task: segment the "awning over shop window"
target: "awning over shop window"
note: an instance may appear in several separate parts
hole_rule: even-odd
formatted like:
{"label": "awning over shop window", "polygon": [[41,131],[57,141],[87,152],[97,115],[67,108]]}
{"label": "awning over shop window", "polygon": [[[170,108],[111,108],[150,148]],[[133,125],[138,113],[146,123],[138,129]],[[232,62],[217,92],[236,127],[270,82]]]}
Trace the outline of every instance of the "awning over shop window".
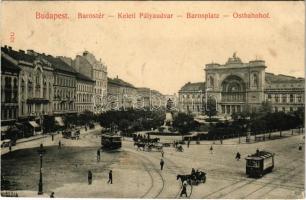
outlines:
{"label": "awning over shop window", "polygon": [[35,121],[29,121],[29,124],[33,127],[35,128],[40,127]]}
{"label": "awning over shop window", "polygon": [[62,126],[64,126],[64,123],[62,117],[55,117],[55,122],[56,120],[57,125]]}

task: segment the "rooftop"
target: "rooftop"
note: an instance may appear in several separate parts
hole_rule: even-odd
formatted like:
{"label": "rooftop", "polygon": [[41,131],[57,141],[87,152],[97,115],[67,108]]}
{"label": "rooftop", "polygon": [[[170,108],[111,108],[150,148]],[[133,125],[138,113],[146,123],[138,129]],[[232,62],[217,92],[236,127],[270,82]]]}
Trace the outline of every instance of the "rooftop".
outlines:
{"label": "rooftop", "polygon": [[65,62],[60,59],[61,58],[50,56],[52,55],[47,55],[43,53],[39,53],[34,51],[35,50],[27,50],[27,52],[26,52],[23,50],[21,50],[17,51],[8,46],[3,46],[5,47],[1,47],[1,51],[8,55],[14,59],[18,61],[24,61],[29,63],[33,63],[37,58],[42,58],[46,60],[51,63],[53,69],[54,68],[56,70],[66,71],[67,72],[76,73],[76,72],[73,67],[69,65]]}
{"label": "rooftop", "polygon": [[123,80],[118,78],[119,77],[113,78],[114,79],[108,77],[108,84],[114,84],[120,86],[134,88],[136,89],[136,87],[129,83],[124,81]]}
{"label": "rooftop", "polygon": [[206,84],[204,83],[206,82],[199,82],[193,83],[189,82],[185,84],[180,90],[181,91],[205,91]]}
{"label": "rooftop", "polygon": [[15,64],[8,59],[3,56],[1,56],[1,72],[2,70],[2,69],[9,70],[19,71],[21,70],[19,66],[18,68],[18,65]]}
{"label": "rooftop", "polygon": [[76,74],[77,79],[82,80],[84,80],[89,82],[93,82],[94,84],[95,81],[83,74],[79,73]]}
{"label": "rooftop", "polygon": [[297,78],[293,76],[291,76],[280,74],[276,75],[272,73],[266,72],[265,74],[265,78],[266,82],[274,83],[278,83],[295,82],[302,82],[306,80],[303,78]]}

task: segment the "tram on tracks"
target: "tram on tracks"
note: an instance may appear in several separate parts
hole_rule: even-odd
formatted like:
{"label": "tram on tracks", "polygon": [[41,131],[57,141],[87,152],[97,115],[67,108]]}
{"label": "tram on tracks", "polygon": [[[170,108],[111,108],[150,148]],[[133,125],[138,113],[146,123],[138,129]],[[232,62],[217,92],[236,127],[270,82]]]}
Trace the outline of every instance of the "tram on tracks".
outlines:
{"label": "tram on tracks", "polygon": [[258,151],[254,154],[250,155],[244,159],[246,159],[246,173],[249,177],[253,177],[257,178],[261,177],[265,174],[272,171],[274,167],[274,153],[269,152],[265,151],[261,151],[257,150]]}
{"label": "tram on tracks", "polygon": [[114,134],[108,134],[110,133],[106,134],[105,133],[101,135],[101,141],[102,149],[108,150],[112,150],[121,148],[122,144],[122,137]]}

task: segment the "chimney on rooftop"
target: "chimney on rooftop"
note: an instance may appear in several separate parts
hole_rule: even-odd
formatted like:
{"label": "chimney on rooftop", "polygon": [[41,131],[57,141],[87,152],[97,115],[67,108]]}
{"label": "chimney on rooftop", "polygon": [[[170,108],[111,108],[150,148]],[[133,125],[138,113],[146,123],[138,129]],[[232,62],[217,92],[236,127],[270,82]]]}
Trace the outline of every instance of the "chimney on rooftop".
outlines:
{"label": "chimney on rooftop", "polygon": [[25,54],[25,51],[23,50],[19,50],[19,52]]}
{"label": "chimney on rooftop", "polygon": [[27,54],[30,55],[37,56],[37,52],[34,52],[36,51],[29,49],[31,50],[27,50]]}
{"label": "chimney on rooftop", "polygon": [[84,51],[83,54],[83,56],[86,56],[88,53],[88,51]]}
{"label": "chimney on rooftop", "polygon": [[10,46],[7,47],[9,48],[7,49],[12,50],[12,47]]}

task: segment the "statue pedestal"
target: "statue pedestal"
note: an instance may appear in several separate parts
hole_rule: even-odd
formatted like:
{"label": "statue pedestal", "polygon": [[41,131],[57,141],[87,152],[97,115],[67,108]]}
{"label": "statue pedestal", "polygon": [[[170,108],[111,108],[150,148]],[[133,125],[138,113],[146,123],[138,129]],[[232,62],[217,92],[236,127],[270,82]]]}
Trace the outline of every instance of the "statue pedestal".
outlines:
{"label": "statue pedestal", "polygon": [[165,125],[168,123],[170,123],[171,127],[172,126],[173,118],[171,113],[170,112],[166,112],[166,118],[164,122],[164,126]]}

